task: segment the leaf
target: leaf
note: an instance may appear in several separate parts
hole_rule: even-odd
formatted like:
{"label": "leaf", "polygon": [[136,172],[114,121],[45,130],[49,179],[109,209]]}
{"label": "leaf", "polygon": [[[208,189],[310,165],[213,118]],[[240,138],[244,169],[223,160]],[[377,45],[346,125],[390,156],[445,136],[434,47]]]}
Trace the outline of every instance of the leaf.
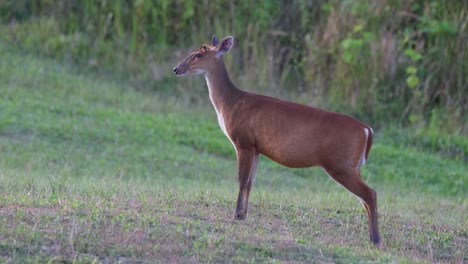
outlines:
{"label": "leaf", "polygon": [[419,78],[415,75],[410,75],[406,80],[407,85],[411,88],[412,88],[416,87],[419,83]]}
{"label": "leaf", "polygon": [[351,63],[353,59],[353,56],[351,52],[345,51],[343,54],[343,60],[348,63]]}
{"label": "leaf", "polygon": [[412,61],[418,61],[422,59],[422,55],[421,54],[417,52],[412,49],[405,49],[404,54],[409,57]]}
{"label": "leaf", "polygon": [[352,43],[352,38],[348,38],[344,39],[341,43],[341,46],[345,49],[349,49],[351,47]]}
{"label": "leaf", "polygon": [[361,32],[363,29],[363,25],[361,24],[356,25],[354,26],[353,31],[354,33]]}
{"label": "leaf", "polygon": [[413,66],[408,66],[406,69],[406,73],[409,75],[413,75],[417,73],[417,68]]}
{"label": "leaf", "polygon": [[458,32],[457,27],[445,20],[439,23],[439,31],[444,33],[451,34],[455,34]]}
{"label": "leaf", "polygon": [[363,35],[363,39],[367,41],[374,38],[376,36],[371,32],[364,32]]}
{"label": "leaf", "polygon": [[410,114],[409,119],[410,122],[412,123],[416,123],[418,120],[419,119],[417,115],[415,114]]}

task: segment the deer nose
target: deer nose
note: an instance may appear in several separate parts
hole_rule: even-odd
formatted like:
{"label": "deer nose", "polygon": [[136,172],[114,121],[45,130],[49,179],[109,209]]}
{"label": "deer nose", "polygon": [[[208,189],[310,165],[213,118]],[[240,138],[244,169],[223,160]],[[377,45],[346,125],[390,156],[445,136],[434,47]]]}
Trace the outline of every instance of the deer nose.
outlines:
{"label": "deer nose", "polygon": [[173,71],[176,75],[178,72],[178,68],[176,67],[174,67]]}

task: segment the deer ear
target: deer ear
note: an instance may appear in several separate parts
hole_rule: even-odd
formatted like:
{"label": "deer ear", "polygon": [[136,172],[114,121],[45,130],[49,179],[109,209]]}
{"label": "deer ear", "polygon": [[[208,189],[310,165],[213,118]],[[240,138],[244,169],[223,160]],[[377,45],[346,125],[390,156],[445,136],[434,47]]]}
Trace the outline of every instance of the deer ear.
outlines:
{"label": "deer ear", "polygon": [[219,42],[218,37],[217,39],[216,35],[213,35],[212,38],[212,46],[216,46]]}
{"label": "deer ear", "polygon": [[225,38],[219,43],[218,42],[217,49],[217,54],[216,54],[218,57],[226,53],[232,48],[233,44],[233,37],[231,36],[229,36]]}

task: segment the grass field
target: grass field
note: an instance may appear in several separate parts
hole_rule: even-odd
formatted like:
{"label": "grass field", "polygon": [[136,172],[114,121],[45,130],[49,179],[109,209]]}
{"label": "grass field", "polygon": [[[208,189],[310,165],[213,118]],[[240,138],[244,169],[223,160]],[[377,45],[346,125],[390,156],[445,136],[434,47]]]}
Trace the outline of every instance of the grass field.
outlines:
{"label": "grass field", "polygon": [[[245,221],[233,221],[237,190],[234,150],[217,125],[215,114],[210,104],[193,106],[179,98],[147,90],[140,91],[124,81],[82,72],[53,60],[36,57],[0,43],[0,262],[13,263],[226,263],[314,263],[463,263],[468,261],[467,180],[468,165],[465,161],[451,159],[446,156],[405,146],[405,131],[389,140],[385,131],[378,131],[369,160],[363,171],[363,177],[378,193],[382,250],[377,250],[368,242],[367,221],[364,208],[357,199],[330,179],[319,169],[286,169],[262,158],[250,200],[250,213]],[[164,85],[163,91],[173,88],[162,82],[151,85]],[[205,86],[203,78],[198,78],[200,86]]]}

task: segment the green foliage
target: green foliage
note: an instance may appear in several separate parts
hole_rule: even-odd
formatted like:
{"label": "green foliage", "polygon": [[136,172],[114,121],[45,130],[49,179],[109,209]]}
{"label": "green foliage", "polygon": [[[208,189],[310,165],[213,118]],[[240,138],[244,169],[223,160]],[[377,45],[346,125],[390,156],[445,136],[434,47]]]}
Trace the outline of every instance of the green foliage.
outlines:
{"label": "green foliage", "polygon": [[292,1],[288,2],[216,1],[180,1],[158,0],[115,1],[75,0],[66,1],[48,0],[35,1],[21,0],[16,1],[6,0],[0,7],[0,13],[4,27],[0,29],[2,37],[11,43],[97,70],[111,71],[120,76],[125,75],[134,80],[139,89],[149,89],[151,81],[169,78],[171,65],[180,58],[179,53],[209,41],[211,34],[234,35],[237,41],[232,53],[225,59],[239,84],[250,89],[295,98],[301,98],[303,102],[346,112],[372,122],[375,127],[385,126],[389,120],[400,124],[429,125],[431,109],[443,109],[448,121],[445,125],[465,136],[467,132],[466,105],[468,71],[463,63],[468,60],[464,33],[467,6],[465,1],[393,1],[380,3],[363,0],[353,1]]}
{"label": "green foliage", "polygon": [[352,34],[341,42],[341,46],[343,49],[343,53],[342,55],[345,62],[353,64],[357,64],[356,60],[360,58],[354,55],[360,54],[365,50],[370,50],[365,44],[369,42],[374,37],[373,33],[369,32],[363,32],[363,25],[359,24],[354,26]]}
{"label": "green foliage", "polygon": [[409,88],[415,88],[419,83],[419,79],[416,74],[418,69],[413,66],[409,66],[408,68],[407,66],[406,72],[408,75],[406,82]]}
{"label": "green foliage", "polygon": [[173,56],[209,40],[212,34],[233,35],[237,40],[234,51],[225,58],[240,86],[292,98],[300,98],[303,103],[312,104],[352,114],[371,123],[376,127],[383,126],[390,121],[406,125],[429,126],[431,109],[443,109],[447,118],[444,125],[464,136],[467,132],[467,69],[463,66],[468,59],[464,30],[468,8],[465,1],[442,2],[438,1],[393,1],[383,4],[366,1],[264,1],[257,3],[250,1],[238,1],[234,4],[228,1],[207,2],[158,0],[108,1],[6,0],[0,7],[3,26],[0,30],[2,38],[23,47],[88,67],[94,70],[110,71],[119,76],[125,75],[137,84],[138,90],[154,87],[153,83],[170,78],[170,69],[180,56]]}

